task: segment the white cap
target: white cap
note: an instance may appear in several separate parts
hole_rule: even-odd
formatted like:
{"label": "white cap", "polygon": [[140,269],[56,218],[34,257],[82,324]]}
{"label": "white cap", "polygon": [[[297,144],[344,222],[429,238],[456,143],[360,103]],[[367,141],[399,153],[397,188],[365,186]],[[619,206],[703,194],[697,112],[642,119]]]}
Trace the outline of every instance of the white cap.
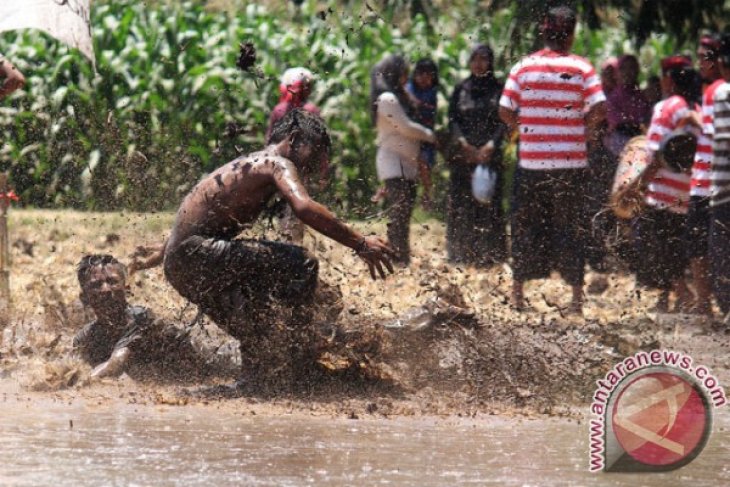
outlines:
{"label": "white cap", "polygon": [[285,86],[289,86],[293,85],[298,82],[311,82],[314,77],[311,71],[305,68],[301,67],[294,67],[286,70],[283,74],[281,80],[281,85]]}

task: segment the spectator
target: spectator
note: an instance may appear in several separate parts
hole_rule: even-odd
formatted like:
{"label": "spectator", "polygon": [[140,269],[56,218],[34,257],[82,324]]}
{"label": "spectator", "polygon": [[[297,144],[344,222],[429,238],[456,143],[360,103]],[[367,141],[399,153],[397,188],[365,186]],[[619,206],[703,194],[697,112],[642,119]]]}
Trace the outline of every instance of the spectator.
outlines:
{"label": "spectator", "polygon": [[[424,126],[434,130],[438,103],[439,73],[435,62],[428,58],[423,58],[416,62],[410,79],[407,85],[407,89],[416,106],[415,121]],[[424,186],[423,197],[424,206],[430,207],[431,193],[431,171],[436,161],[436,149],[434,144],[422,142],[419,158],[419,170],[421,174],[421,180]]]}
{"label": "spectator", "polygon": [[712,315],[712,288],[708,258],[710,218],[709,200],[710,196],[710,173],[712,157],[712,141],[711,130],[714,93],[723,82],[718,62],[720,39],[715,35],[706,35],[701,37],[697,53],[700,75],[704,89],[702,105],[702,132],[698,137],[697,148],[691,172],[690,199],[687,220],[687,249],[696,297],[694,311],[701,314]]}
{"label": "spectator", "polygon": [[647,79],[644,89],[642,91],[647,101],[652,108],[663,99],[661,84],[659,76],[655,75],[650,75]]}
{"label": "spectator", "polygon": [[[266,134],[267,144],[274,125],[293,109],[300,108],[316,115],[320,114],[319,108],[308,100],[312,91],[314,77],[311,71],[302,67],[294,67],[286,70],[282,76],[279,88],[281,96],[279,101],[270,114],[269,123]],[[281,216],[280,224],[282,232],[288,241],[301,245],[304,237],[304,225],[293,215],[291,208],[287,206]],[[319,168],[319,187],[324,188],[327,183],[329,169],[328,162],[324,161]]]}
{"label": "spectator", "polygon": [[[506,128],[499,117],[499,100],[503,85],[495,78],[493,64],[494,57],[492,49],[487,44],[479,44],[473,49],[469,60],[470,76],[455,87],[449,106],[449,125],[454,149],[449,157],[450,175],[449,201],[447,223],[447,249],[449,261],[482,266],[486,266],[503,260],[505,256],[505,225],[502,207],[502,193],[503,171],[501,146]],[[479,163],[486,165],[498,175],[497,188],[490,204],[482,204],[473,197],[471,183],[472,174]]]}
{"label": "spectator", "polygon": [[[618,156],[630,139],[646,130],[651,114],[651,108],[638,86],[639,65],[635,55],[624,55],[616,62],[617,83],[614,89],[607,93],[605,134],[601,139],[601,143],[591,147],[589,153],[590,179],[590,192],[586,199],[588,219],[591,223],[586,247],[588,264],[596,271],[607,271],[607,241],[620,231],[619,225],[612,212],[604,211],[618,164]],[[598,293],[608,289],[608,280],[602,275],[594,278],[587,288],[588,293]]]}
{"label": "spectator", "polygon": [[618,157],[627,142],[632,138],[644,132],[651,118],[652,108],[644,93],[640,89],[638,84],[639,66],[637,58],[632,55],[623,55],[618,62],[618,83],[616,87],[607,97],[606,103],[608,130],[604,140],[604,145],[614,157]]}
{"label": "spectator", "polygon": [[279,90],[281,95],[278,103],[273,109],[269,119],[269,124],[265,135],[268,142],[273,126],[280,120],[290,111],[296,108],[302,108],[307,111],[314,114],[319,115],[320,111],[317,106],[310,102],[308,100],[313,88],[313,75],[311,71],[302,67],[294,67],[286,70],[283,74],[280,83]]}
{"label": "spectator", "polygon": [[716,89],[713,99],[713,107],[705,121],[704,127],[712,138],[713,156],[711,164],[711,223],[709,241],[709,251],[713,280],[713,290],[718,304],[724,316],[730,313],[730,256],[727,251],[730,247],[730,57],[730,34],[723,34],[719,51],[719,65],[724,83]]}
{"label": "spectator", "polygon": [[607,96],[618,86],[618,60],[616,57],[612,56],[602,63],[601,68],[600,81],[605,95]]}
{"label": "spectator", "polygon": [[666,98],[655,106],[648,132],[647,146],[649,153],[649,165],[641,177],[641,186],[648,184],[645,201],[648,208],[633,221],[636,253],[641,259],[636,260],[636,274],[638,283],[645,286],[660,289],[662,293],[656,309],[663,312],[668,311],[670,290],[674,290],[677,300],[677,309],[683,309],[691,303],[691,293],[685,284],[684,273],[688,263],[685,241],[685,230],[690,188],[690,168],[673,168],[667,163],[672,161],[657,157],[657,153],[683,126],[688,127],[687,121],[692,118],[692,109],[696,100],[695,87],[696,73],[691,67],[691,61],[688,57],[676,55],[661,60],[662,75],[661,82]]}
{"label": "spectator", "polygon": [[559,270],[563,278],[572,288],[571,312],[581,313],[585,258],[582,232],[585,228],[584,183],[587,174],[586,143],[596,143],[598,127],[605,117],[605,98],[598,76],[589,61],[570,53],[576,24],[576,14],[569,7],[554,7],[549,10],[541,26],[545,48],[522,59],[512,68],[500,102],[500,116],[511,129],[520,129],[519,162],[515,177],[511,220],[512,236],[513,280],[512,301],[517,310],[524,307],[523,287],[525,280],[548,277],[552,269]]}
{"label": "spectator", "polygon": [[406,61],[401,55],[390,55],[375,67],[372,75],[371,98],[372,115],[377,131],[377,146],[376,165],[378,178],[385,183],[387,211],[389,220],[387,233],[390,244],[397,254],[395,261],[406,266],[410,261],[409,234],[410,220],[416,196],[416,188],[419,175],[418,159],[422,142],[436,143],[435,136],[432,130],[413,121],[415,117],[415,110],[405,89],[408,78],[408,66]]}

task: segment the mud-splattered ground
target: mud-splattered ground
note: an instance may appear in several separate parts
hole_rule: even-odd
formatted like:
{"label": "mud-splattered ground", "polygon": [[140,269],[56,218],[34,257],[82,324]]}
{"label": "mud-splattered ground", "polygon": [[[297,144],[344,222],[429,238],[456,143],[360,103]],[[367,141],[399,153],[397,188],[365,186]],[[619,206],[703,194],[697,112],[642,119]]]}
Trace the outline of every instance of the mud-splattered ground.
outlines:
{"label": "mud-splattered ground", "polygon": [[[307,234],[305,244],[321,258],[321,279],[340,291],[342,311],[335,320],[344,331],[329,349],[321,346],[311,373],[302,374],[299,366],[278,375],[290,378],[237,394],[236,399],[221,399],[213,394],[197,394],[200,385],[186,385],[186,393],[177,385],[138,384],[126,379],[88,385],[88,368],[69,355],[71,338],[88,318],[78,302],[75,264],[84,253],[111,253],[126,262],[138,245],[161,242],[172,222],[172,214],[107,214],[19,210],[11,212],[10,225],[13,264],[11,275],[13,310],[0,342],[0,378],[20,381],[26,388],[64,399],[84,398],[94,401],[121,401],[236,409],[253,414],[301,413],[352,416],[524,414],[572,415],[590,400],[595,382],[620,358],[641,349],[670,348],[693,354],[696,363],[707,364],[723,383],[728,383],[730,336],[707,321],[690,315],[658,315],[652,312],[657,294],[635,289],[632,277],[617,272],[608,275],[608,288],[601,294],[587,294],[584,318],[565,314],[570,289],[556,278],[526,286],[531,311],[516,314],[508,305],[510,274],[507,265],[485,271],[445,264],[443,226],[437,222],[415,223],[412,229],[414,256],[411,268],[400,269],[386,281],[371,282],[365,266],[347,249],[319,235]],[[136,274],[129,282],[130,302],[150,307],[157,315],[181,327],[189,326],[196,314],[164,280],[160,268]],[[230,368],[236,360],[236,344],[210,323],[190,327],[192,339],[213,359],[221,361],[221,383],[230,382]],[[314,329],[325,341],[334,318],[323,313]],[[382,232],[383,224],[358,224],[361,229]],[[253,231],[274,236],[273,229],[261,227]]]}

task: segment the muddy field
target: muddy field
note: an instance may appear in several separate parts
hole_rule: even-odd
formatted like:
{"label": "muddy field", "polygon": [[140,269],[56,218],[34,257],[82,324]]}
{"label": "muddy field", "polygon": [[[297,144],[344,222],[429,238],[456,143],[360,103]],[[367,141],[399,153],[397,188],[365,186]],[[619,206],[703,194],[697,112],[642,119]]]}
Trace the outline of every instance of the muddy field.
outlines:
{"label": "muddy field", "polygon": [[[609,286],[602,294],[588,294],[583,318],[565,314],[570,290],[557,279],[527,284],[530,312],[516,313],[508,305],[510,274],[507,265],[485,270],[448,266],[445,261],[443,225],[434,221],[415,223],[412,228],[414,255],[412,264],[384,281],[372,282],[365,267],[350,251],[319,235],[307,234],[304,243],[320,257],[322,280],[342,295],[338,314],[322,313],[316,332],[339,327],[349,339],[318,354],[309,375],[282,373],[290,379],[230,399],[201,388],[230,382],[237,362],[237,345],[210,323],[188,327],[197,313],[164,280],[160,268],[135,274],[129,283],[129,302],[150,307],[157,315],[178,326],[189,328],[194,342],[220,363],[221,377],[206,384],[138,384],[127,378],[88,385],[88,369],[70,354],[71,336],[89,319],[77,299],[75,265],[85,253],[111,253],[127,263],[137,245],[161,242],[172,222],[172,214],[107,214],[16,210],[10,217],[12,315],[0,342],[1,377],[19,382],[29,394],[49,394],[61,399],[83,398],[96,402],[119,401],[229,408],[252,414],[300,413],[350,416],[521,414],[575,415],[589,401],[596,381],[620,358],[639,349],[670,348],[693,354],[696,362],[707,364],[724,384],[728,382],[730,336],[711,322],[692,315],[658,315],[653,312],[657,294],[635,289],[633,278],[619,272],[608,275]],[[358,224],[358,228],[382,233],[382,224]],[[259,227],[251,233],[276,235],[273,228]]]}

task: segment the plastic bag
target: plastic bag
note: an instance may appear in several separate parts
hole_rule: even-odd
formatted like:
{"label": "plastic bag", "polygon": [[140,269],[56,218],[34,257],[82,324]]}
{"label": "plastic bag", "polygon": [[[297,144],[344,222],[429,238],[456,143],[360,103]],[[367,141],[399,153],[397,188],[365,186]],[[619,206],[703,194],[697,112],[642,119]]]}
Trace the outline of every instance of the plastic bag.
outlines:
{"label": "plastic bag", "polygon": [[472,174],[471,182],[473,195],[476,200],[483,204],[490,204],[496,190],[497,174],[487,166],[481,164],[477,166]]}

